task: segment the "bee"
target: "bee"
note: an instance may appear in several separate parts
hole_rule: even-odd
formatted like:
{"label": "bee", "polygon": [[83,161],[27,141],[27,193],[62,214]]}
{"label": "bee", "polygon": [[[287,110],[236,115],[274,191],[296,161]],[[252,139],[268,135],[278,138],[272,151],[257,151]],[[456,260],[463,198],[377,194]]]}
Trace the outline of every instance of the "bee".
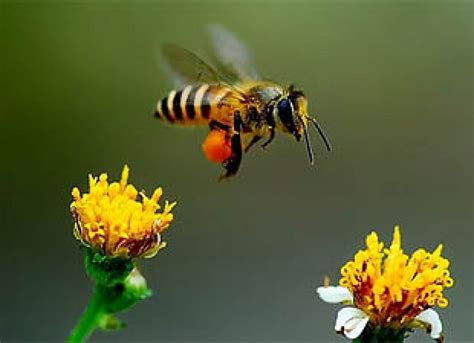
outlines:
{"label": "bee", "polygon": [[220,26],[210,26],[209,28],[216,56],[220,67],[219,71],[189,50],[173,44],[164,45],[162,51],[164,68],[176,83],[177,89],[171,90],[168,95],[159,101],[156,106],[155,117],[163,121],[177,125],[206,125],[211,130],[202,147],[209,160],[222,163],[225,172],[219,179],[227,178],[237,174],[242,158],[243,153],[247,153],[256,143],[264,139],[262,147],[266,148],[274,139],[277,131],[290,135],[298,142],[304,137],[310,164],[314,164],[314,155],[308,131],[308,123],[312,123],[325,144],[327,151],[331,151],[331,146],[323,130],[315,118],[308,115],[308,101],[303,91],[291,85],[286,87],[274,82],[262,79],[256,71],[250,50],[231,33]]}

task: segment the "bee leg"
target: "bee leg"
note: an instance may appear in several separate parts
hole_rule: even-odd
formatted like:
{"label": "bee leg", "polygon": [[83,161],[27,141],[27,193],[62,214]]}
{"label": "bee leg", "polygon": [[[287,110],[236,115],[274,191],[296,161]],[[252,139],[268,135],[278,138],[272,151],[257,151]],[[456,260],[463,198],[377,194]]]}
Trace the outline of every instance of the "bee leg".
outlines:
{"label": "bee leg", "polygon": [[241,121],[240,112],[237,110],[234,114],[234,125],[232,135],[230,138],[231,142],[231,155],[223,164],[224,168],[226,169],[226,173],[220,176],[219,179],[220,180],[230,177],[236,174],[239,168],[241,161],[242,157],[242,153],[241,130]]}
{"label": "bee leg", "polygon": [[274,140],[275,136],[275,129],[274,127],[270,127],[270,137],[263,143],[261,147],[264,149],[266,149],[267,146]]}
{"label": "bee leg", "polygon": [[230,127],[224,124],[214,120],[212,120],[209,124],[210,131],[211,130],[217,130],[215,129],[226,131],[224,132],[228,132],[230,131]]}
{"label": "bee leg", "polygon": [[253,145],[262,139],[262,137],[257,135],[254,135],[249,143],[245,146],[244,151],[246,153],[248,152]]}

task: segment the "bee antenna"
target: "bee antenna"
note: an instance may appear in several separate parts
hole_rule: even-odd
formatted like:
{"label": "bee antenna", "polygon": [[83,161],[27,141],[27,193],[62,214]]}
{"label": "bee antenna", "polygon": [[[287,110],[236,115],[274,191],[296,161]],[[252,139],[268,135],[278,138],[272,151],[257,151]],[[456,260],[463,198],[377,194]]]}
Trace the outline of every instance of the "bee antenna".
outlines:
{"label": "bee antenna", "polygon": [[304,125],[304,136],[308,154],[310,164],[313,165],[314,163],[314,155],[311,143],[309,134],[308,133],[307,125]]}
{"label": "bee antenna", "polygon": [[319,124],[315,118],[308,116],[307,118],[312,122],[318,132],[324,143],[328,152],[332,150],[331,145],[321,126]]}

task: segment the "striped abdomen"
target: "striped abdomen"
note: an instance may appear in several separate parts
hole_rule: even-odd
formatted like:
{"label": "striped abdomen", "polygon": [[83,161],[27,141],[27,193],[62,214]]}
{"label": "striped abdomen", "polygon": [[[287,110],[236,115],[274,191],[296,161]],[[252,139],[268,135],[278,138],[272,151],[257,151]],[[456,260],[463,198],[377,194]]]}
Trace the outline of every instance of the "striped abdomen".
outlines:
{"label": "striped abdomen", "polygon": [[204,124],[215,118],[218,113],[221,112],[222,103],[230,92],[230,89],[224,86],[203,84],[194,86],[187,86],[183,89],[178,91],[174,90],[169,93],[168,96],[159,101],[156,109],[155,116],[160,119],[170,123],[181,124]]}

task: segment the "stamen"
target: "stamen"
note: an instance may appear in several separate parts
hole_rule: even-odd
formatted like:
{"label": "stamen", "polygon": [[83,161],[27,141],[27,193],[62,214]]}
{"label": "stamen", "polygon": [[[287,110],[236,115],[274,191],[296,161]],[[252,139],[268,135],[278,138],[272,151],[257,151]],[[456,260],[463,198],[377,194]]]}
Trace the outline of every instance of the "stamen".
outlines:
{"label": "stamen", "polygon": [[160,245],[159,234],[169,226],[173,219],[172,210],[175,204],[165,201],[164,209],[160,211],[159,199],[162,193],[162,189],[158,188],[154,191],[152,197],[148,198],[144,192],[138,192],[132,184],[128,184],[129,170],[125,165],[120,181],[109,184],[106,173],[102,174],[98,179],[90,176],[90,191],[82,195],[78,188],[73,188],[72,195],[71,212],[75,222],[74,231],[75,237],[85,245],[98,250],[106,256],[119,256],[128,258],[139,257],[150,257],[157,252],[162,245]]}
{"label": "stamen", "polygon": [[341,274],[340,285],[348,288],[353,295],[355,307],[371,314],[371,321],[375,324],[403,326],[412,321],[420,313],[429,307],[436,306],[443,308],[448,306],[448,301],[443,295],[443,290],[452,286],[453,282],[449,272],[449,261],[441,256],[441,249],[436,249],[431,253],[419,248],[410,258],[402,249],[399,226],[395,227],[392,244],[387,248],[379,241],[376,233],[371,233],[366,239],[366,249],[357,252],[353,260],[346,263],[340,270]]}

